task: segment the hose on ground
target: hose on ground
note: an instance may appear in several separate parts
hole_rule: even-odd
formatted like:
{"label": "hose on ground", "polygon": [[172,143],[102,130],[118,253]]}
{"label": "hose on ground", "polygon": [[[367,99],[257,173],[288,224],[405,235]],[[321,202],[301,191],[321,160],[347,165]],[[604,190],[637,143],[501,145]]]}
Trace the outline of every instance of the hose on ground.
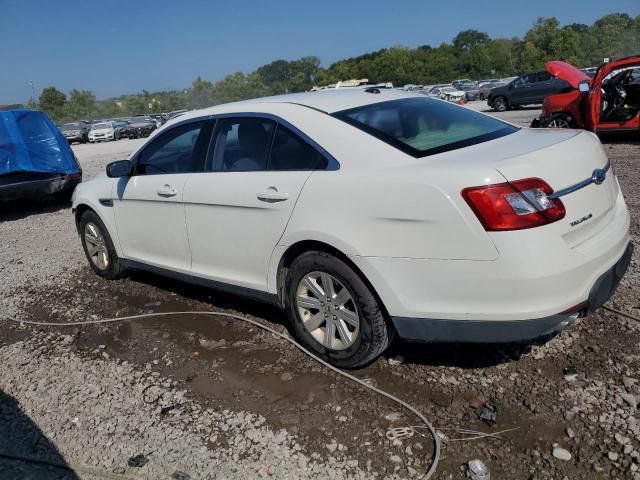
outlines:
{"label": "hose on ground", "polygon": [[[434,449],[433,456],[429,468],[421,478],[427,480],[431,478],[435,472],[440,458],[440,439],[434,427],[425,416],[414,407],[401,399],[360,379],[330,364],[317,356],[289,336],[257,321],[239,315],[221,312],[187,311],[179,312],[160,312],[94,320],[70,322],[41,322],[21,320],[10,317],[3,317],[7,320],[17,323],[35,326],[51,326],[58,327],[79,326],[93,324],[102,324],[145,319],[166,316],[190,315],[226,317],[246,322],[277,336],[293,345],[305,354],[327,368],[352,381],[394,402],[413,414],[427,427],[433,439]],[[112,476],[103,476],[107,478],[115,478]]]}
{"label": "hose on ground", "polygon": [[605,310],[619,315],[635,321],[640,322],[640,317],[635,316],[632,314],[622,311],[610,307],[604,306],[600,307]]}

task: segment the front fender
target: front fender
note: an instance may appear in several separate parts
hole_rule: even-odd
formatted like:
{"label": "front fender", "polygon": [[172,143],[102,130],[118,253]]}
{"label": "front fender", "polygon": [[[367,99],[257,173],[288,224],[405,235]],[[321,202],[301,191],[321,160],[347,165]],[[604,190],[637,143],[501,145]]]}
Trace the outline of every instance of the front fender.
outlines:
{"label": "front fender", "polygon": [[[117,179],[99,179],[95,179],[95,181],[84,182],[78,185],[75,190],[72,199],[72,211],[76,216],[79,211],[87,208],[93,210],[99,217],[105,226],[112,240],[118,256],[123,257],[123,253],[117,232],[114,210],[112,204],[114,196],[113,193]],[[111,206],[109,206],[109,201],[111,201]]]}

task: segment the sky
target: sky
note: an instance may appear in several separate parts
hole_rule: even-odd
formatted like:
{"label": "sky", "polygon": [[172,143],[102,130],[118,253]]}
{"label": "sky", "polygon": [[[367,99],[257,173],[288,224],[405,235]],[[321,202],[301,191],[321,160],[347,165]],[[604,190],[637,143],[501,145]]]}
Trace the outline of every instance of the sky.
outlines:
{"label": "sky", "polygon": [[461,30],[474,29],[487,32],[492,38],[522,36],[540,16],[556,16],[562,24],[575,23],[590,24],[607,13],[622,12],[634,17],[640,14],[640,0],[458,0],[454,2],[439,0],[366,0],[270,0],[153,0],[96,1],[66,0],[0,0],[0,104],[26,102],[32,94],[31,80],[37,97],[43,88],[53,85],[67,94],[73,88],[92,90],[100,100],[117,95],[188,87],[197,75],[213,82],[235,71],[249,71],[277,59],[293,60],[307,55],[316,55],[326,67],[336,60],[391,46],[437,45],[450,41]]}

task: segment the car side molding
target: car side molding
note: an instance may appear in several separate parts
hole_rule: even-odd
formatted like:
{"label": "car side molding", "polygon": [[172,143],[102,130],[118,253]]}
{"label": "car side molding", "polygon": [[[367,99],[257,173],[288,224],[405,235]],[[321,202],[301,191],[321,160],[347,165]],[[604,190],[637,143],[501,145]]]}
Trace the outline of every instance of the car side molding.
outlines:
{"label": "car side molding", "polygon": [[133,260],[122,259],[127,269],[145,271],[188,283],[220,291],[231,294],[253,299],[273,305],[282,308],[278,295],[246,287],[242,287],[197,276],[174,271],[160,267]]}

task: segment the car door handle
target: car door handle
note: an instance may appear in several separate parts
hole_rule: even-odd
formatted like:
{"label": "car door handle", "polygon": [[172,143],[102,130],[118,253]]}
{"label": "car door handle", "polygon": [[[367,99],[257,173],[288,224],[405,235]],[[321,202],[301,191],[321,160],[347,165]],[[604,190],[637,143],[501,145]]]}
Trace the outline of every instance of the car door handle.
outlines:
{"label": "car door handle", "polygon": [[279,192],[275,187],[271,187],[264,191],[257,194],[257,199],[264,202],[269,203],[275,203],[284,201],[288,200],[288,193],[283,192]]}
{"label": "car door handle", "polygon": [[157,195],[166,198],[175,196],[177,193],[176,189],[172,188],[170,185],[166,184],[163,187],[157,190]]}

